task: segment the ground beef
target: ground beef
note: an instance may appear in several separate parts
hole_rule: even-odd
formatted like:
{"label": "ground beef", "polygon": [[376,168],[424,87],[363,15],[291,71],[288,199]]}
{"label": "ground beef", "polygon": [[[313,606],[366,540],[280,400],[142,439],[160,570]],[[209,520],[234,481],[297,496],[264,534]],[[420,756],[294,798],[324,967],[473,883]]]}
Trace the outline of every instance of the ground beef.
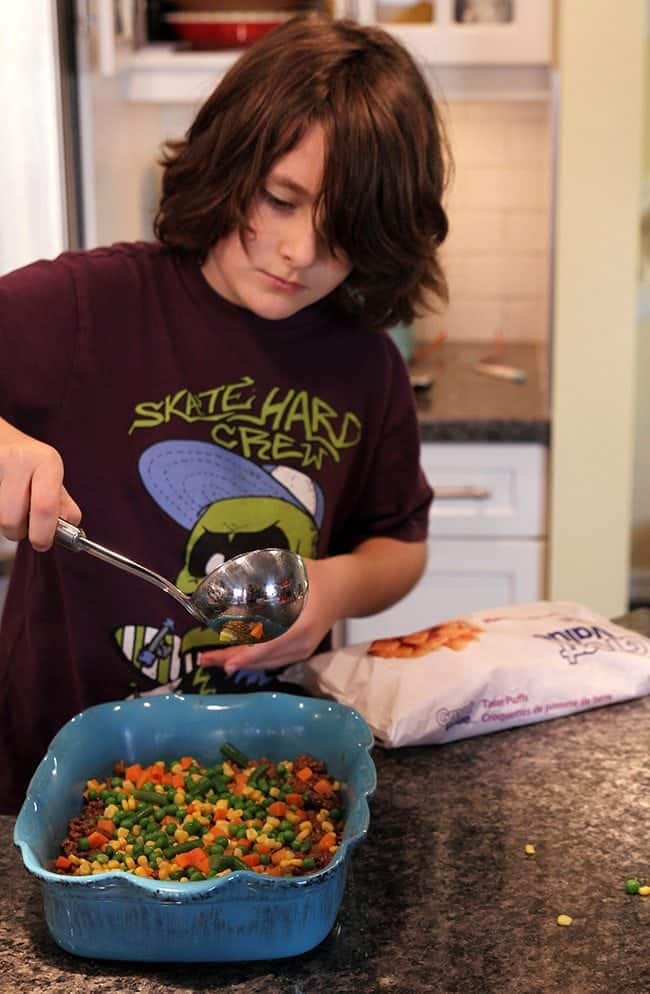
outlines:
{"label": "ground beef", "polygon": [[105,807],[104,801],[101,800],[87,801],[78,817],[70,820],[68,828],[68,834],[62,843],[61,847],[66,856],[75,851],[77,842],[81,838],[87,837],[96,827],[98,819],[102,817]]}

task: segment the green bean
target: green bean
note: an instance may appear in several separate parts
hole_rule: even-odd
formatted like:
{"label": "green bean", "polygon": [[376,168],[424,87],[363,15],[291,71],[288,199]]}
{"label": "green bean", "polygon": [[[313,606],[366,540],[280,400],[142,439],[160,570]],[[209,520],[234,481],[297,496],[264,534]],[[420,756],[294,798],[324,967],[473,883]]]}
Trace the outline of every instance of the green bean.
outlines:
{"label": "green bean", "polygon": [[145,790],[135,790],[132,795],[138,800],[146,801],[148,804],[167,805],[168,801],[166,793],[159,793],[152,790],[151,791]]}
{"label": "green bean", "polygon": [[249,761],[248,757],[235,747],[229,743],[223,743],[220,749],[221,753],[228,759],[234,762],[241,767],[245,768],[249,765]]}

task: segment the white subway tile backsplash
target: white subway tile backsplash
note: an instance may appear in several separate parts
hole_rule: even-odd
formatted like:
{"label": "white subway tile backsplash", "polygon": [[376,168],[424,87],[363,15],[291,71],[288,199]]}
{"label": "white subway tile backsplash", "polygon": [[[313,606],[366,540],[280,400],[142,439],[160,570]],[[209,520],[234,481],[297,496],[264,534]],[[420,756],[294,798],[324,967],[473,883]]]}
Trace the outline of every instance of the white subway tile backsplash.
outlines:
{"label": "white subway tile backsplash", "polygon": [[450,305],[444,313],[416,320],[416,335],[425,341],[444,330],[449,338],[491,342],[497,334],[510,341],[545,341],[549,314],[550,229],[552,165],[551,110],[548,101],[456,101],[442,107],[456,171],[445,201],[451,231],[440,255],[450,287]]}

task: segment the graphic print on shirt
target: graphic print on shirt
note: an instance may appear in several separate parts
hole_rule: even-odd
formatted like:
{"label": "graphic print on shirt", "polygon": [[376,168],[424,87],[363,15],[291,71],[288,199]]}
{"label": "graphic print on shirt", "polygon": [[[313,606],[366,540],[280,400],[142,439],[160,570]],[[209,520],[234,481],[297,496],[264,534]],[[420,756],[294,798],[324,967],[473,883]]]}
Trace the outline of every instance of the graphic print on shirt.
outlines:
{"label": "graphic print on shirt", "polygon": [[[142,453],[138,468],[142,483],[158,507],[188,531],[184,559],[174,583],[184,592],[190,595],[205,576],[227,560],[250,549],[269,547],[285,548],[310,558],[316,554],[325,501],[320,486],[303,472],[287,465],[259,464],[214,443],[188,440],[171,440],[153,444]],[[181,634],[171,618],[162,618],[154,623],[124,623],[112,633],[122,653],[140,673],[156,685],[148,693],[167,693],[182,689],[187,692],[214,693],[213,678],[225,683],[263,686],[271,680],[263,671],[241,670],[227,678],[221,669],[207,670],[198,667],[199,653],[224,646],[224,638],[210,628],[193,626]]]}

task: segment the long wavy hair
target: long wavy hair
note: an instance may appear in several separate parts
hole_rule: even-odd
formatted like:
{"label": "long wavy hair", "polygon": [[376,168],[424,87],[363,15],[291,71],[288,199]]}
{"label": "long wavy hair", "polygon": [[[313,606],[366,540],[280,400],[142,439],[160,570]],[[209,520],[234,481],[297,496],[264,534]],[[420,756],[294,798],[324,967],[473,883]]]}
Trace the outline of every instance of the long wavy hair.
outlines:
{"label": "long wavy hair", "polygon": [[312,14],[296,16],[266,35],[240,57],[199,110],[184,139],[164,145],[162,194],[154,225],[155,234],[165,245],[196,254],[202,263],[216,241],[238,228],[245,236],[250,209],[275,161],[293,149],[313,124],[322,125],[326,141],[324,176],[313,214],[330,249],[345,251],[353,270],[333,294],[345,311],[362,312],[370,327],[385,328],[413,317],[447,299],[447,284],[437,254],[449,228],[442,202],[450,159],[438,109],[425,79],[407,50],[384,30]]}

